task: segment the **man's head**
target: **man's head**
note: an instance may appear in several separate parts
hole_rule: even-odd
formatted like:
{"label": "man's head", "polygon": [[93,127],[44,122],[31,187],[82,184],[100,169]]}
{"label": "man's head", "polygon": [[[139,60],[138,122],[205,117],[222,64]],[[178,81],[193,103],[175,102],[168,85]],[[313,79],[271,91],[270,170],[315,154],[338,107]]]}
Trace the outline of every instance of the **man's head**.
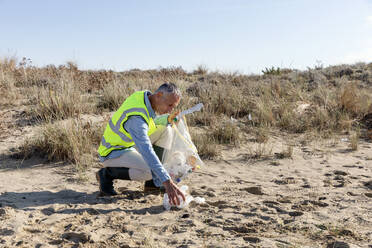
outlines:
{"label": "man's head", "polygon": [[174,83],[165,83],[160,86],[150,98],[151,104],[156,113],[161,114],[171,113],[175,107],[179,104],[181,98],[181,94],[178,88],[177,87]]}

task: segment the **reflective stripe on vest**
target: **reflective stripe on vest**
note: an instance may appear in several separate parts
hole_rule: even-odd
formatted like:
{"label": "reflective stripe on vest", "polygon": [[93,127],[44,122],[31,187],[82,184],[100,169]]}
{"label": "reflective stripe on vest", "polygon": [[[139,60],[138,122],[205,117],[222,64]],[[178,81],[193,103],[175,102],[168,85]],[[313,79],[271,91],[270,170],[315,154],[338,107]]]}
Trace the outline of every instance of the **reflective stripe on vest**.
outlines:
{"label": "reflective stripe on vest", "polygon": [[121,123],[125,118],[128,113],[135,112],[140,112],[144,114],[149,118],[149,117],[146,111],[142,108],[132,108],[123,112],[121,116],[117,122],[115,126],[113,122],[112,121],[110,118],[109,125],[113,132],[120,136],[124,141],[128,142],[132,142],[132,139],[131,139],[121,132],[119,131]]}
{"label": "reflective stripe on vest", "polygon": [[140,91],[134,93],[126,99],[119,109],[116,111],[109,121],[104,132],[103,137],[100,143],[98,150],[100,156],[107,156],[111,151],[120,149],[124,149],[135,145],[130,135],[124,128],[124,124],[130,116],[141,116],[145,121],[148,125],[149,129],[147,134],[150,135],[156,131],[156,126],[153,120],[149,115],[147,107],[145,103],[145,91]]}
{"label": "reflective stripe on vest", "polygon": [[112,148],[116,148],[121,149],[126,147],[123,146],[112,146],[110,143],[106,142],[105,138],[103,136],[101,140],[102,145],[109,149]]}

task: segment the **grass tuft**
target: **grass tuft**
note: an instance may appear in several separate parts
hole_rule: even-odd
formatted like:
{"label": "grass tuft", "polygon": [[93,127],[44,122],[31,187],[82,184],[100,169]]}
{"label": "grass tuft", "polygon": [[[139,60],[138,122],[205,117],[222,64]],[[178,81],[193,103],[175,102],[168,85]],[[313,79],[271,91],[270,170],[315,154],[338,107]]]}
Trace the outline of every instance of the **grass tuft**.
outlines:
{"label": "grass tuft", "polygon": [[217,158],[220,154],[218,147],[216,146],[216,142],[212,136],[204,134],[196,133],[191,131],[191,138],[198,150],[198,153],[201,159],[213,159]]}
{"label": "grass tuft", "polygon": [[113,111],[117,110],[128,96],[135,91],[130,87],[129,83],[120,82],[115,80],[115,81],[109,84],[104,88],[102,92],[102,96],[99,101],[98,108],[104,108]]}
{"label": "grass tuft", "polygon": [[41,120],[46,122],[50,122],[54,120],[59,120],[76,117],[80,116],[80,114],[90,112],[93,108],[89,102],[87,97],[79,90],[78,86],[70,82],[65,82],[63,81],[55,86],[47,86],[38,88],[34,87],[33,91],[36,97],[35,98],[36,105],[31,109],[30,114],[34,117]]}
{"label": "grass tuft", "polygon": [[239,133],[239,129],[236,125],[228,123],[224,123],[226,124],[218,126],[211,131],[211,135],[215,141],[216,141],[220,144],[229,144],[238,145],[240,140]]}
{"label": "grass tuft", "polygon": [[21,153],[26,158],[33,154],[38,154],[39,156],[46,157],[52,161],[67,161],[73,163],[78,171],[83,171],[88,168],[91,167],[94,160],[93,158],[102,135],[103,129],[100,125],[94,125],[90,122],[84,122],[79,119],[69,119],[64,121],[52,123],[47,123],[40,127],[37,136],[31,139],[27,139],[21,147]]}
{"label": "grass tuft", "polygon": [[359,146],[360,131],[356,130],[358,131],[354,131],[350,136],[350,145],[349,145],[351,149],[351,150],[355,151],[358,150]]}

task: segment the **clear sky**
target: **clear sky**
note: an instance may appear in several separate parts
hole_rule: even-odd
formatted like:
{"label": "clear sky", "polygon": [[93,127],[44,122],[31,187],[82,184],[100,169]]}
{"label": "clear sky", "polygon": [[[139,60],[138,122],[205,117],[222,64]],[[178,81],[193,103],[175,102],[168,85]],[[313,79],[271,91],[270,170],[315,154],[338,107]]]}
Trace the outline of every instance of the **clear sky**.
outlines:
{"label": "clear sky", "polygon": [[0,58],[15,56],[19,58],[26,57],[32,59],[33,65],[42,66],[49,64],[60,65],[72,60],[82,69],[110,69],[121,71],[135,68],[144,69],[156,69],[160,67],[181,66],[187,70],[193,70],[199,65],[204,65],[211,70],[226,72],[258,73],[263,69],[270,66],[303,69],[320,64],[327,66],[344,63],[372,62],[372,0],[183,0],[109,0],[105,1],[91,0],[0,0]]}

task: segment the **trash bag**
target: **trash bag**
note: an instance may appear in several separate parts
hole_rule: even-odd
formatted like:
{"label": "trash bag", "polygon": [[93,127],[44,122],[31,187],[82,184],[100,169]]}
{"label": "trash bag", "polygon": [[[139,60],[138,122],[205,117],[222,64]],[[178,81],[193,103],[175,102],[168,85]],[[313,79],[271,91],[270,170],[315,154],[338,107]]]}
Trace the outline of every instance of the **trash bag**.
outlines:
{"label": "trash bag", "polygon": [[163,166],[168,172],[173,181],[178,183],[185,178],[192,172],[204,165],[198,154],[197,150],[192,140],[187,126],[185,117],[182,117],[179,121],[177,125],[172,125],[173,136],[171,141],[171,147],[169,150],[165,150],[163,157]]}

